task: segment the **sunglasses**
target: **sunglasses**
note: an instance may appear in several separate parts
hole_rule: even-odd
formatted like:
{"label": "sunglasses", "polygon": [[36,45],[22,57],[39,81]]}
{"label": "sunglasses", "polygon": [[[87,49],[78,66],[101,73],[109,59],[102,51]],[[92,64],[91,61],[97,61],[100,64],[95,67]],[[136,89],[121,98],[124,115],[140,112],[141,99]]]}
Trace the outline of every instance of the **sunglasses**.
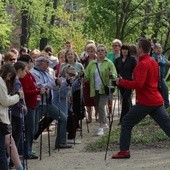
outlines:
{"label": "sunglasses", "polygon": [[15,61],[17,59],[13,58],[10,58],[9,61]]}

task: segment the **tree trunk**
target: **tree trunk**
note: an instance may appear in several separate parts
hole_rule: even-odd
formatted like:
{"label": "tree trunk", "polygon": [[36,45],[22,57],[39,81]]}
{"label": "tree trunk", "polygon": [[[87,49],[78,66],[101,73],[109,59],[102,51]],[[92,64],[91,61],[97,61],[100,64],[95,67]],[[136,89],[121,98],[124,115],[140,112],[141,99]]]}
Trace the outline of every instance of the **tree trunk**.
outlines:
{"label": "tree trunk", "polygon": [[146,16],[143,21],[141,31],[142,29],[141,36],[141,37],[145,37],[146,35],[146,30],[148,30],[148,25],[150,21],[150,20],[149,16],[152,10],[153,2],[153,0],[148,0],[147,5],[146,3],[145,14]]}
{"label": "tree trunk", "polygon": [[[40,51],[45,50],[43,49],[47,46],[48,42],[48,39],[46,37],[42,37],[40,40],[40,48],[39,46],[40,50]],[[41,28],[41,33],[39,34],[43,34],[44,32],[43,28]]]}
{"label": "tree trunk", "polygon": [[[53,6],[54,12],[56,11],[58,4],[58,0],[54,0]],[[51,20],[50,24],[53,26],[54,26],[55,20],[55,13],[51,16]]]}
{"label": "tree trunk", "polygon": [[27,46],[28,39],[27,41],[28,35],[28,12],[29,11],[26,10],[22,11],[21,16],[21,23],[22,21],[21,26],[21,30],[20,45],[23,46]]}
{"label": "tree trunk", "polygon": [[[54,26],[55,20],[55,12],[57,8],[58,4],[58,0],[54,0],[53,6],[54,12],[52,16],[51,17],[50,26]],[[47,46],[48,42],[48,38],[43,36],[40,40],[40,50],[42,50]],[[43,35],[45,32],[43,28],[41,28],[40,35]],[[44,22],[47,23],[47,17],[48,16],[44,15]],[[50,5],[47,3],[46,6],[47,7]]]}

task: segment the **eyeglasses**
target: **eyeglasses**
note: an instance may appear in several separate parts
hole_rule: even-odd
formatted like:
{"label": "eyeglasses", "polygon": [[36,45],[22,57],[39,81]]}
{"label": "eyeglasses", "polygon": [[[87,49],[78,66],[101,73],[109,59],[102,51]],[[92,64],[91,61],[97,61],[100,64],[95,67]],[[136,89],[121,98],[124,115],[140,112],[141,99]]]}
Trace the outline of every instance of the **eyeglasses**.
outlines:
{"label": "eyeglasses", "polygon": [[17,59],[13,58],[10,58],[9,61],[15,61]]}
{"label": "eyeglasses", "polygon": [[102,49],[98,49],[97,52],[104,52],[106,50]]}
{"label": "eyeglasses", "polygon": [[113,47],[117,47],[121,45],[115,44],[117,45],[112,45]]}

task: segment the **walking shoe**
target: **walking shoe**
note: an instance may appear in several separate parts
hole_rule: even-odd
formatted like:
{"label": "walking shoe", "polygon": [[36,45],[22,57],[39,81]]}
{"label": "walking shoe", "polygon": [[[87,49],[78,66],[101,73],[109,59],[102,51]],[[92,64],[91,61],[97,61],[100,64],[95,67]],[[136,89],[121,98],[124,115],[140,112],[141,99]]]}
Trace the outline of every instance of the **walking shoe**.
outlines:
{"label": "walking shoe", "polygon": [[76,129],[78,131],[82,131],[82,129],[80,125],[78,125]]}
{"label": "walking shoe", "polygon": [[67,139],[67,143],[70,144],[81,144],[81,141],[80,141],[76,139]]}
{"label": "walking shoe", "polygon": [[73,147],[70,145],[68,145],[64,143],[65,144],[59,144],[55,146],[55,149],[65,149]]}
{"label": "walking shoe", "polygon": [[109,127],[107,123],[105,124],[104,124],[103,128],[105,129],[109,129]]}
{"label": "walking shoe", "polygon": [[86,122],[88,124],[92,122],[92,119],[87,119]]}
{"label": "walking shoe", "polygon": [[118,154],[113,154],[112,159],[125,159],[130,158],[130,151],[128,150],[123,150],[117,153]]}
{"label": "walking shoe", "polygon": [[97,135],[100,136],[104,135],[104,131],[103,128],[99,128],[97,132]]}
{"label": "walking shoe", "polygon": [[33,138],[33,143],[39,143],[39,140],[34,140]]}
{"label": "walking shoe", "polygon": [[38,156],[32,154],[32,155],[27,156],[24,158],[29,159],[38,159]]}

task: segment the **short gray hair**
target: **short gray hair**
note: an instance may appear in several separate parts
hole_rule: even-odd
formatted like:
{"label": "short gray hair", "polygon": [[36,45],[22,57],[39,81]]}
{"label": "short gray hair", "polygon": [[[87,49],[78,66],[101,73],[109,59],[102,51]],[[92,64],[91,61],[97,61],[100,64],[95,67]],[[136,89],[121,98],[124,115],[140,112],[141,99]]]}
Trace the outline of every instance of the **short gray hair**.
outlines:
{"label": "short gray hair", "polygon": [[98,49],[98,48],[102,47],[102,49],[103,47],[107,56],[107,49],[105,45],[101,44],[100,43],[97,47],[97,51]]}

